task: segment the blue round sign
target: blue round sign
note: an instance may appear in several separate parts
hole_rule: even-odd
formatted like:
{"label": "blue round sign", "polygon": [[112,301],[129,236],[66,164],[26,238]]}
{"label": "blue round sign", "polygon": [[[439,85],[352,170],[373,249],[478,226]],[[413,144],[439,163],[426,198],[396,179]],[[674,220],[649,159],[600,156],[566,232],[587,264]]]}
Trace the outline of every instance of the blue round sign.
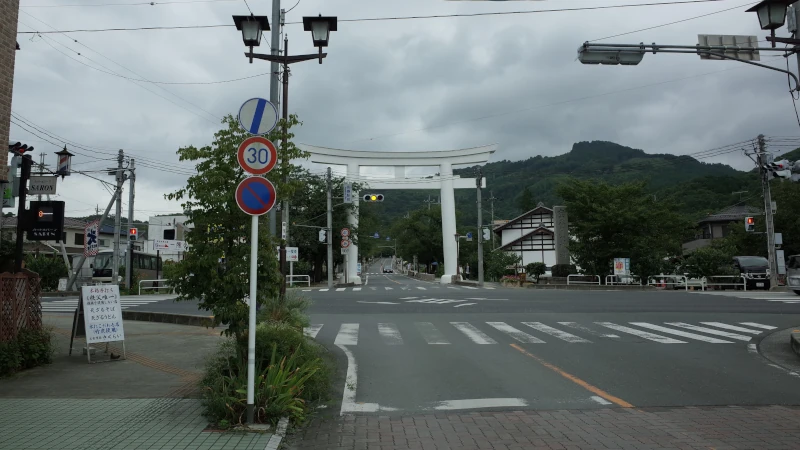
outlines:
{"label": "blue round sign", "polygon": [[238,116],[240,126],[249,133],[255,135],[262,135],[270,132],[276,126],[278,119],[278,111],[275,105],[265,99],[259,98],[253,98],[245,102],[240,108]]}
{"label": "blue round sign", "polygon": [[276,202],[276,190],[270,181],[264,178],[258,176],[246,178],[237,186],[235,197],[238,205],[246,214],[253,215],[262,215],[270,211]]}

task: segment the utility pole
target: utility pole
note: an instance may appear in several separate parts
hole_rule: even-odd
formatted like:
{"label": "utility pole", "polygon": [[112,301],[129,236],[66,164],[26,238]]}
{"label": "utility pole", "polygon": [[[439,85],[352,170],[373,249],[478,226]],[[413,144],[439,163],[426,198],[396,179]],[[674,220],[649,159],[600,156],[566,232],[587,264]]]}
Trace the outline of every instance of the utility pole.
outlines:
{"label": "utility pole", "polygon": [[327,191],[327,231],[326,235],[327,241],[326,245],[327,247],[327,284],[329,289],[333,287],[333,263],[332,244],[333,240],[332,235],[332,191],[331,168],[328,166],[326,175]]}
{"label": "utility pole", "polygon": [[770,276],[770,288],[772,289],[778,286],[777,277],[777,261],[774,234],[774,223],[771,196],[771,191],[769,181],[769,172],[763,167],[767,164],[766,155],[766,144],[764,135],[758,135],[758,142],[759,149],[758,158],[759,170],[762,178],[762,182],[765,210],[768,253]]}
{"label": "utility pole", "polygon": [[[286,244],[289,238],[289,201],[284,199],[282,211],[282,236],[280,248],[280,269],[282,276],[282,282],[280,290],[280,296],[282,300],[285,297],[286,287]],[[288,61],[284,57],[283,72],[283,90],[282,107],[283,125],[282,148],[283,152],[288,151],[288,85],[290,73]],[[285,156],[281,158],[281,164],[284,171],[284,185],[288,185],[288,166],[289,162]],[[288,58],[288,36],[284,37],[284,56]]]}
{"label": "utility pole", "polygon": [[[115,173],[117,185],[116,186],[116,199],[114,243],[113,251],[112,272],[112,284],[118,284],[120,245],[121,211],[121,197],[122,185],[124,181],[123,163],[124,157],[124,153],[121,148],[118,152],[118,165]],[[102,228],[103,224],[101,223],[98,231]]]}
{"label": "utility pole", "polygon": [[[21,272],[22,268],[24,248],[24,234],[27,227],[28,217],[26,207],[27,184],[30,177],[31,168],[33,164],[31,155],[26,155],[22,154],[20,163],[21,171],[19,189],[19,201],[17,217],[15,256],[15,261],[14,272],[17,273]],[[17,170],[12,166],[12,170]]]}
{"label": "utility pole", "polygon": [[[281,27],[277,24],[281,23],[280,19],[281,15],[280,0],[272,0],[272,22],[273,26],[271,30],[271,54],[278,57],[280,50],[280,31]],[[270,102],[277,107],[280,103],[280,96],[279,63],[273,60],[270,64],[271,77],[270,78]],[[271,237],[275,237],[277,233],[277,215],[274,207],[268,214],[269,220],[269,229]]]}
{"label": "utility pole", "polygon": [[483,241],[482,218],[482,181],[483,177],[482,172],[482,168],[478,168],[478,176],[476,180],[477,190],[477,208],[478,210],[477,227],[478,257],[478,283],[479,287],[484,287],[484,273],[483,250]]}
{"label": "utility pole", "polygon": [[[39,174],[41,177],[44,173],[44,163],[45,155],[43,151],[40,155]],[[38,201],[42,201],[42,194],[38,194],[38,198],[37,199]]]}
{"label": "utility pole", "polygon": [[[494,202],[498,199],[493,196],[493,192],[491,190],[490,192],[490,198],[486,199],[490,202],[491,208],[491,225],[490,225],[493,230],[494,227]],[[491,231],[490,236],[491,234],[492,249],[496,248],[495,247],[495,233]]]}
{"label": "utility pole", "polygon": [[[133,225],[134,218],[135,176],[135,170],[134,159],[131,157],[129,167],[129,194],[128,217],[128,226],[130,229]],[[131,286],[133,273],[133,247],[134,241],[130,240],[130,233],[128,236],[128,248],[126,262],[126,285],[129,291],[134,287]]]}

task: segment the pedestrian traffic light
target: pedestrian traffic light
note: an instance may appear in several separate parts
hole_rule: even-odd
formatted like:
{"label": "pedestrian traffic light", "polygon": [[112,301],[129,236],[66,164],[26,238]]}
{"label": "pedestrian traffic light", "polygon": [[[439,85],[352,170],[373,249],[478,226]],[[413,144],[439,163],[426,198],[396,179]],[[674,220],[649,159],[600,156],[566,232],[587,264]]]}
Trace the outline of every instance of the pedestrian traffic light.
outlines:
{"label": "pedestrian traffic light", "polygon": [[483,242],[491,240],[491,236],[489,228],[483,228],[482,232]]}
{"label": "pedestrian traffic light", "polygon": [[321,229],[320,231],[319,229],[318,239],[320,243],[326,243],[327,241],[327,230],[325,229]]}
{"label": "pedestrian traffic light", "polygon": [[128,232],[129,240],[132,241],[136,241],[138,238],[138,229],[136,228],[129,228],[129,234]]}
{"label": "pedestrian traffic light", "polygon": [[745,229],[747,232],[751,232],[755,231],[755,222],[754,217],[746,217],[745,220]]}
{"label": "pedestrian traffic light", "polygon": [[362,199],[366,202],[383,202],[384,200],[384,195],[382,194],[365,194]]}

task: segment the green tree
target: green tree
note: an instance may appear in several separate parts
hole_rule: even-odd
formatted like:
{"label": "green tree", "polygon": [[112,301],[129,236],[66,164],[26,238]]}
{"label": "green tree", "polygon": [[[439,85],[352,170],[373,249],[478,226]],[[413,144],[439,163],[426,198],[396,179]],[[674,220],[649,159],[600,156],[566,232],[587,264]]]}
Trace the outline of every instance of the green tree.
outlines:
{"label": "green tree", "polygon": [[38,274],[41,279],[41,287],[43,291],[55,291],[58,286],[58,282],[59,278],[68,277],[68,269],[61,257],[57,255],[38,255],[38,257],[28,253],[25,257],[25,268]]}
{"label": "green tree", "polygon": [[690,223],[678,212],[676,203],[670,199],[655,200],[645,189],[645,182],[640,182],[612,185],[602,182],[583,180],[573,180],[560,185],[557,191],[568,207],[570,219],[570,251],[573,258],[586,274],[601,275],[609,274],[614,257],[631,257],[631,271],[643,279],[664,270],[665,259],[682,254],[681,245],[691,230]]}
{"label": "green tree", "polygon": [[520,195],[517,199],[517,205],[519,212],[523,214],[535,208],[536,206],[536,202],[529,188],[525,187]]}
{"label": "green tree", "polygon": [[410,260],[416,255],[420,264],[426,264],[430,270],[433,262],[439,262],[442,268],[443,253],[441,210],[437,208],[429,209],[423,208],[411,212],[408,217],[397,220],[391,230],[391,238],[397,240],[398,253]]}
{"label": "green tree", "polygon": [[708,277],[714,275],[724,275],[731,267],[732,258],[737,251],[733,241],[727,238],[715,240],[709,245],[698,249],[689,254],[685,259],[681,272],[692,278],[697,278]]}
{"label": "green tree", "polygon": [[515,274],[513,267],[519,264],[521,259],[517,254],[498,250],[493,251],[485,252],[484,257],[484,273],[487,280],[492,281],[498,281],[505,275]]}
{"label": "green tree", "polygon": [[780,182],[773,181],[771,187],[773,201],[777,203],[777,211],[774,216],[775,222],[775,231],[782,233],[783,243],[782,247],[786,256],[800,254],[800,201],[800,183],[790,182],[786,181]]}
{"label": "green tree", "polygon": [[[222,121],[224,127],[216,133],[212,144],[200,148],[189,146],[177,150],[180,160],[196,162],[197,174],[189,178],[186,186],[165,196],[169,200],[180,200],[193,228],[185,238],[192,249],[181,262],[165,267],[165,274],[178,295],[178,300],[198,300],[200,308],[210,311],[214,317],[214,324],[228,324],[225,334],[236,336],[240,341],[247,329],[248,307],[245,299],[249,293],[249,284],[251,217],[240,210],[234,198],[235,189],[246,176],[237,161],[236,150],[241,142],[249,136],[240,128],[236,119],[228,114]],[[277,295],[280,282],[276,251],[277,242],[270,238],[266,216],[259,218],[259,255],[257,269],[258,294],[257,303],[263,303],[267,298]],[[290,198],[302,183],[299,179],[284,183],[284,177],[299,173],[299,168],[288,163],[292,159],[306,156],[289,141],[287,146],[281,146],[281,159],[287,163],[277,166],[268,176],[276,187],[278,198]],[[267,137],[274,142],[280,142],[282,134],[282,123]],[[294,115],[289,118],[288,129],[300,123]]]}

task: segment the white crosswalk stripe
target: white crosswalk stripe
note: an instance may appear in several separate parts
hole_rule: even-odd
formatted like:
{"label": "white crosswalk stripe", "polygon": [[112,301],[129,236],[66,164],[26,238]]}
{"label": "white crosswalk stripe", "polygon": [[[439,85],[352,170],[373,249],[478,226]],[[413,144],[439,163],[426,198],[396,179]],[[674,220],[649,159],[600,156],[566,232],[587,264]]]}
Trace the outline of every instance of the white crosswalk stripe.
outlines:
{"label": "white crosswalk stripe", "polygon": [[590,343],[591,341],[585,339],[575,335],[568,333],[538,322],[521,322],[525,325],[544,333],[549,334],[559,339],[572,343]]}
{"label": "white crosswalk stripe", "polygon": [[609,322],[595,322],[599,325],[625,333],[664,344],[685,343],[687,342],[663,336],[616,324]]}
{"label": "white crosswalk stripe", "polygon": [[657,325],[641,322],[631,322],[632,325],[638,326],[643,328],[647,328],[665,333],[693,339],[715,344],[724,343],[732,343],[734,342],[720,339],[673,329]]}
{"label": "white crosswalk stripe", "polygon": [[379,333],[384,342],[388,345],[402,345],[403,341],[402,337],[396,325],[391,323],[378,323],[378,329]]}
{"label": "white crosswalk stripe", "polygon": [[474,326],[469,323],[465,322],[450,322],[454,327],[466,335],[472,341],[477,344],[497,344],[497,342]]}
{"label": "white crosswalk stripe", "polygon": [[790,292],[753,291],[696,291],[692,294],[711,296],[722,296],[734,298],[757,300],[761,300],[771,302],[781,302],[789,304],[796,304],[800,303],[800,296]]}
{"label": "white crosswalk stripe", "polygon": [[[44,313],[67,312],[73,313],[78,308],[78,299],[68,299],[66,300],[61,300],[42,302],[42,310]],[[122,310],[128,309],[134,307],[146,305],[167,300],[171,300],[171,298],[167,299],[162,298],[154,299],[128,299],[124,298],[120,300],[120,305]]]}
{"label": "white crosswalk stripe", "polygon": [[757,328],[759,328],[767,330],[772,330],[777,328],[778,327],[751,322],[742,322],[739,324]]}
{"label": "white crosswalk stripe", "polygon": [[362,288],[358,287],[354,288],[353,287],[353,291],[361,291]]}
{"label": "white crosswalk stripe", "polygon": [[[494,321],[477,323],[461,322],[451,322],[437,326],[431,322],[413,322],[414,326],[392,323],[374,323],[366,325],[364,332],[368,343],[374,341],[376,331],[384,345],[399,346],[408,344],[402,333],[421,335],[427,345],[445,345],[469,343],[483,345],[516,342],[527,344],[544,344],[558,342],[553,340],[548,341],[520,329],[518,324]],[[670,322],[659,324],[644,322],[630,322],[630,326],[607,322],[595,322],[596,326],[607,328],[660,344],[690,343],[707,344],[735,343],[730,340],[750,342],[752,336],[739,334],[710,327],[681,322]],[[576,335],[568,333],[540,322],[521,322],[521,324],[570,344],[590,344],[594,342]],[[341,323],[334,340],[334,345],[345,346],[357,346],[361,329],[360,323]],[[602,333],[584,325],[573,322],[559,322],[559,324],[596,336],[619,339],[619,335]],[[324,324],[313,324],[303,329],[304,334],[312,338],[317,338]],[[447,331],[449,326],[461,333],[455,333],[460,337],[451,342],[441,330]],[[722,328],[722,325],[737,328],[741,327],[718,322],[701,322]],[[494,338],[487,334],[488,329],[501,334],[506,338]],[[758,324],[764,329],[755,333],[766,333],[766,327],[777,328],[770,325]],[[625,341],[617,340],[618,345],[624,345]],[[668,335],[680,337],[687,340],[676,339]],[[419,342],[412,337],[411,342]]]}
{"label": "white crosswalk stripe", "polygon": [[702,327],[685,323],[677,322],[672,323],[666,323],[669,325],[688,329],[705,333],[710,334],[726,337],[743,341],[749,341],[753,338],[751,337],[720,330],[713,329],[706,327]]}
{"label": "white crosswalk stripe", "polygon": [[390,287],[386,286],[388,287],[385,287],[385,290],[391,290],[394,288]]}
{"label": "white crosswalk stripe", "polygon": [[544,343],[546,342],[528,334],[503,322],[487,322],[487,324],[493,327],[498,330],[503,332],[507,334],[516,340],[520,342],[527,343]]}
{"label": "white crosswalk stripe", "polygon": [[702,324],[719,328],[728,329],[730,330],[744,332],[752,334],[759,334],[763,331],[759,330],[754,330],[742,327],[716,322],[701,322]]}
{"label": "white crosswalk stripe", "polygon": [[421,286],[417,286],[417,289],[422,290],[426,290],[426,288]]}

